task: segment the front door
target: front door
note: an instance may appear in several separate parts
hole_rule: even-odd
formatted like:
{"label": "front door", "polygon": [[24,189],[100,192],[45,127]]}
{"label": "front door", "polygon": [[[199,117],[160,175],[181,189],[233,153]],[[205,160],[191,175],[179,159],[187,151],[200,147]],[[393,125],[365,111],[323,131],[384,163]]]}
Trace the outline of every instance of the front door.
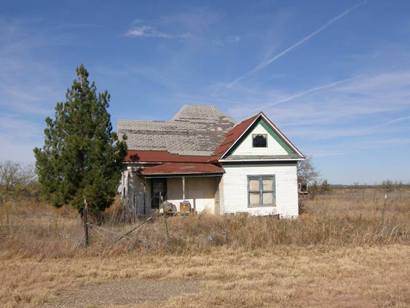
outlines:
{"label": "front door", "polygon": [[158,209],[160,204],[165,200],[166,200],[167,190],[166,179],[152,179],[151,182],[151,208],[154,209]]}

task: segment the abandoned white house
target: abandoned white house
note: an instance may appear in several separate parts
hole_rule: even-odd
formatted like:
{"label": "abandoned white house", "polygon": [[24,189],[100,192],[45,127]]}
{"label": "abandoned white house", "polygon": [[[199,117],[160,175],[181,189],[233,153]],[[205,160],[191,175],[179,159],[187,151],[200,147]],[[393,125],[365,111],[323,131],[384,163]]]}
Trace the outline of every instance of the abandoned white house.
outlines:
{"label": "abandoned white house", "polygon": [[237,124],[214,107],[205,105],[185,105],[170,121],[135,121],[121,120],[118,124],[118,134],[127,136],[128,151],[125,161],[127,168],[123,173],[120,189],[123,199],[139,215],[146,215],[160,206],[161,202],[165,200],[175,205],[178,211],[181,202],[188,201],[197,212],[206,211],[216,214],[237,213],[248,213],[252,215],[279,215],[283,217],[293,217],[298,215],[297,161],[305,159],[303,155],[263,112],[259,113]]}

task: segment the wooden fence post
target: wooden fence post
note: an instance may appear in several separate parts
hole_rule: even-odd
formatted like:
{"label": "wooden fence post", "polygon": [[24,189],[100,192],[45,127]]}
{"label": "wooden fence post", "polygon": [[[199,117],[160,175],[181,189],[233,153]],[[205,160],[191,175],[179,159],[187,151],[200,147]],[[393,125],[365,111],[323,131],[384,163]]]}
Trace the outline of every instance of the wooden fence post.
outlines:
{"label": "wooden fence post", "polygon": [[384,222],[385,215],[385,211],[387,203],[388,194],[386,193],[385,192],[384,198],[384,202],[382,210],[382,221]]}
{"label": "wooden fence post", "polygon": [[167,243],[169,243],[169,233],[167,219],[167,212],[166,214],[165,210],[163,214],[164,218],[165,229],[166,233]]}
{"label": "wooden fence post", "polygon": [[88,247],[89,243],[89,237],[88,220],[88,207],[86,199],[84,199],[83,217],[84,231],[84,241],[85,247]]}

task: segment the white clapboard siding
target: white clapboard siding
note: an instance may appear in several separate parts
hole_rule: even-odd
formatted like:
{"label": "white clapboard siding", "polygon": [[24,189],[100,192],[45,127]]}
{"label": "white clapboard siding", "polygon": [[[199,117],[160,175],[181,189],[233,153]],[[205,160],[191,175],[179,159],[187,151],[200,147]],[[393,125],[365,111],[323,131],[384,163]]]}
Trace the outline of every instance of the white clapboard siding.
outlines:
{"label": "white clapboard siding", "polygon": [[[253,215],[263,215],[278,214],[282,217],[296,217],[298,214],[298,201],[297,180],[296,163],[282,164],[267,163],[265,164],[251,164],[223,165],[225,172],[222,183],[223,189],[223,197],[221,201],[221,213],[239,213],[244,212]],[[248,175],[275,175],[276,181],[276,207],[258,207],[248,208]]]}
{"label": "white clapboard siding", "polygon": [[[263,126],[259,123],[253,130],[242,142],[234,151],[231,155],[288,155],[287,151],[277,142]],[[253,146],[253,141],[252,134],[267,134],[267,147],[263,147],[255,148]]]}

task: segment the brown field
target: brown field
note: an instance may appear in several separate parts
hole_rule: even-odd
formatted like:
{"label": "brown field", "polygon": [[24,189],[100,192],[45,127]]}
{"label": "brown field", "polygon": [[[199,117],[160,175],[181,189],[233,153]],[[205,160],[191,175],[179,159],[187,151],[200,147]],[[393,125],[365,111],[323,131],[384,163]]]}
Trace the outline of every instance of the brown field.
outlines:
{"label": "brown field", "polygon": [[25,201],[7,203],[0,206],[0,305],[7,307],[33,306],[82,307],[110,306],[133,307],[205,307],[209,306],[248,307],[262,306],[331,307],[410,307],[410,190],[403,188],[390,193],[386,202],[382,189],[337,189],[305,201],[304,212],[297,220],[278,220],[270,217],[260,218],[242,216],[222,217],[203,215],[192,217],[173,217],[165,220],[159,217],[118,242],[119,236],[134,225],[111,223],[115,210],[110,210],[106,224],[91,227],[91,246],[83,248],[81,223],[75,212],[69,209],[54,209],[46,205]]}

